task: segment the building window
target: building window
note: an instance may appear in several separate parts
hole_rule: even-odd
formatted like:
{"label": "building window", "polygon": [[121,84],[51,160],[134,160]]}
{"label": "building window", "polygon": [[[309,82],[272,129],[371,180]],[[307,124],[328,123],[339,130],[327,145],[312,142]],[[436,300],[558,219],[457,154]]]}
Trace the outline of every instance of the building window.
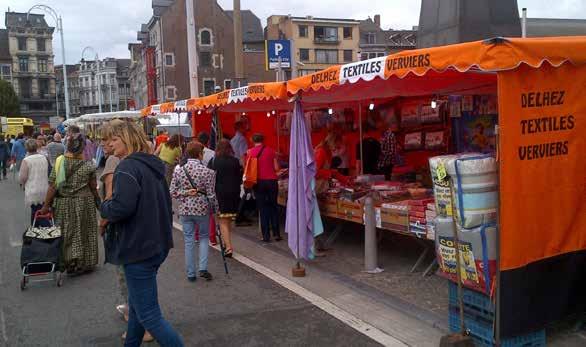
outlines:
{"label": "building window", "polygon": [[5,65],[1,65],[0,74],[1,74],[0,79],[7,79],[10,77],[11,73],[11,66],[7,64]]}
{"label": "building window", "polygon": [[42,58],[38,60],[38,72],[46,72],[48,71],[47,64],[47,59]]}
{"label": "building window", "polygon": [[166,99],[169,100],[175,100],[176,98],[176,90],[175,86],[167,86],[166,89]]}
{"label": "building window", "polygon": [[338,28],[336,27],[321,27],[317,26],[314,28],[315,36],[315,41],[318,42],[333,43],[338,42]]}
{"label": "building window", "polygon": [[20,92],[20,97],[25,98],[30,98],[32,89],[31,86],[31,80],[28,78],[23,78],[19,80]]}
{"label": "building window", "polygon": [[300,61],[309,61],[309,49],[307,49],[301,48],[303,49],[299,49],[299,57]]}
{"label": "building window", "polygon": [[49,80],[47,79],[39,79],[39,97],[42,98],[49,98]]}
{"label": "building window", "polygon": [[352,62],[353,60],[353,50],[344,50],[343,53],[344,62]]}
{"label": "building window", "polygon": [[199,33],[200,45],[212,45],[212,37],[211,30],[207,29],[201,29]]}
{"label": "building window", "polygon": [[203,67],[211,67],[212,63],[212,57],[211,52],[200,52],[200,63],[199,65]]}
{"label": "building window", "polygon": [[372,32],[368,32],[367,35],[367,44],[376,44],[376,34]]}
{"label": "building window", "polygon": [[228,79],[227,79],[225,80],[224,81],[224,90],[227,90],[232,88],[232,80]]}
{"label": "building window", "polygon": [[326,50],[316,49],[315,52],[316,59],[316,63],[325,64],[333,64],[338,63],[338,50]]}
{"label": "building window", "polygon": [[213,79],[204,79],[203,82],[203,87],[204,93],[206,96],[209,95],[214,94],[215,86],[215,80]]}
{"label": "building window", "polygon": [[46,42],[44,38],[37,38],[37,51],[42,52],[44,52],[46,49]]}
{"label": "building window", "polygon": [[299,25],[299,37],[308,37],[308,26],[304,25]]}
{"label": "building window", "polygon": [[19,71],[22,72],[28,72],[29,70],[28,65],[29,61],[28,57],[24,56],[20,56],[19,58],[18,56],[19,66]]}
{"label": "building window", "polygon": [[343,30],[343,35],[344,39],[352,39],[352,27],[344,27]]}
{"label": "building window", "polygon": [[385,52],[369,52],[365,53],[362,53],[361,56],[361,60],[366,60],[375,58],[380,57],[382,57],[386,55]]}
{"label": "building window", "polygon": [[18,37],[18,50],[22,51],[26,51],[27,49],[27,39],[24,37]]}
{"label": "building window", "polygon": [[174,58],[174,54],[172,53],[166,53],[165,56],[165,65],[168,66],[174,66],[175,64]]}

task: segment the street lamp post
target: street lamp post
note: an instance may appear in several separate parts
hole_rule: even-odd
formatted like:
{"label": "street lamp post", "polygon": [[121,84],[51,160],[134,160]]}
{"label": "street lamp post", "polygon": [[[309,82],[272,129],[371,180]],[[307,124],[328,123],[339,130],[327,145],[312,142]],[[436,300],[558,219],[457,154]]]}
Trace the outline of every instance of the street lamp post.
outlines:
{"label": "street lamp post", "polygon": [[27,23],[29,18],[30,12],[36,9],[43,11],[50,14],[56,22],[56,30],[60,32],[61,44],[62,55],[63,67],[64,89],[65,97],[65,113],[66,119],[69,119],[70,112],[69,103],[69,98],[68,87],[66,66],[66,62],[63,33],[63,29],[61,16],[58,15],[56,11],[47,5],[37,4],[30,8],[27,14]]}
{"label": "street lamp post", "polygon": [[109,90],[109,96],[110,112],[113,112],[112,93],[112,86],[109,74],[107,77]]}
{"label": "street lamp post", "polygon": [[102,113],[102,100],[101,91],[100,70],[100,66],[99,57],[97,53],[94,48],[90,46],[86,46],[82,51],[82,61],[84,58],[84,54],[86,50],[90,50],[94,52],[95,53],[96,73],[96,77],[98,93],[98,99],[99,113]]}

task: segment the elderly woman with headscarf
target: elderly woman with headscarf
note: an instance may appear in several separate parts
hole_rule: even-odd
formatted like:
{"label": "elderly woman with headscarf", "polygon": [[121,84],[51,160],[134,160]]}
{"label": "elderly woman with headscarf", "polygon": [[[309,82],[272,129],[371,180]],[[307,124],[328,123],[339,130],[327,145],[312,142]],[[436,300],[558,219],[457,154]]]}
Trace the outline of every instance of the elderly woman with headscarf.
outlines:
{"label": "elderly woman with headscarf", "polygon": [[68,134],[66,152],[63,156],[59,156],[49,178],[49,187],[41,213],[46,214],[52,206],[56,225],[61,227],[63,237],[62,264],[68,274],[75,275],[92,271],[98,261],[98,230],[96,208],[100,202],[97,190],[95,166],[91,162],[83,160],[83,153],[86,142],[84,136],[79,133],[72,133]]}

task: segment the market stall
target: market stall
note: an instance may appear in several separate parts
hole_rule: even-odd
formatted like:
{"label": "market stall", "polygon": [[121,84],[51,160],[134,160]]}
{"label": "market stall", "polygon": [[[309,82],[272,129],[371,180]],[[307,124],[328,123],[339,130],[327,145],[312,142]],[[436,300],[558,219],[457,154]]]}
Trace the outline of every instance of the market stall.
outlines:
{"label": "market stall", "polygon": [[[586,310],[586,232],[585,131],[579,128],[586,115],[586,100],[582,96],[586,78],[586,37],[527,39],[504,38],[403,52],[384,57],[334,67],[286,82],[287,93],[275,98],[249,98],[228,103],[233,90],[192,101],[194,111],[232,112],[237,117],[253,111],[259,120],[251,129],[260,129],[274,110],[279,110],[276,135],[286,143],[299,140],[287,136],[291,106],[286,99],[295,95],[312,130],[309,135],[314,146],[323,140],[329,132],[340,133],[350,150],[347,174],[355,178],[352,184],[330,179],[330,186],[320,198],[320,214],[349,222],[370,224],[367,215],[375,215],[378,228],[419,238],[434,240],[441,270],[448,279],[460,271],[465,287],[470,288],[466,317],[450,311],[450,327],[458,331],[462,316],[475,339],[490,346],[504,336],[514,345],[519,341],[544,339],[543,329],[546,324]],[[382,136],[386,129],[394,133],[400,158],[382,172],[373,167],[376,158],[367,158],[376,146],[373,141]],[[456,249],[462,264],[457,272]],[[280,184],[282,195],[290,185]],[[233,97],[249,93],[235,90]],[[375,213],[364,210],[372,203]],[[205,123],[211,124],[211,114]],[[273,121],[268,129],[275,129]],[[476,318],[483,313],[480,323]]]}
{"label": "market stall", "polygon": [[[467,109],[471,109],[475,133],[463,134],[461,130],[451,129],[463,138],[452,146],[452,152],[465,151],[469,146],[490,147],[489,121],[474,124],[484,107],[488,114],[498,104],[498,128],[494,128],[494,155],[483,156],[475,154],[469,163],[460,155],[436,167],[437,172],[429,172],[450,180],[448,194],[454,196],[453,214],[461,234],[468,233],[470,237],[481,236],[473,251],[463,252],[463,279],[484,279],[481,290],[487,297],[485,309],[489,310],[491,299],[496,296],[496,310],[491,311],[489,319],[496,319],[497,338],[514,336],[542,329],[548,323],[572,314],[586,311],[585,283],[586,247],[584,159],[585,132],[578,129],[580,119],[585,119],[586,102],[581,96],[586,77],[586,37],[571,38],[525,39],[495,39],[449,46],[403,52],[386,57],[335,67],[287,82],[289,94],[303,93],[303,103],[333,108],[339,103],[361,102],[360,113],[370,104],[378,105],[379,99],[428,96],[430,105],[449,110],[449,116],[465,121]],[[478,196],[464,176],[469,174],[487,176],[481,202],[486,204],[488,197],[495,199],[491,207],[495,212],[477,211],[471,205]],[[492,345],[492,322],[472,332],[478,338]],[[402,111],[406,107],[401,104],[401,120],[430,115],[420,104],[417,112]],[[420,146],[427,133],[413,136],[403,144]],[[446,272],[456,273],[456,264],[448,259],[441,259]],[[495,273],[485,268],[492,252],[495,265]],[[450,326],[459,329],[458,316],[451,313]],[[343,214],[348,215],[348,209],[338,199],[337,211],[344,209]],[[441,206],[437,204],[427,206],[439,215]],[[493,239],[485,237],[488,228],[495,230]],[[452,244],[444,244],[447,254],[456,247]],[[466,255],[488,260],[477,262]],[[477,276],[467,277],[471,267]],[[330,201],[330,214],[336,206]],[[455,128],[463,124],[452,120]],[[475,322],[466,318],[469,327]],[[412,211],[409,202],[406,211]],[[532,337],[541,338],[540,332]]]}

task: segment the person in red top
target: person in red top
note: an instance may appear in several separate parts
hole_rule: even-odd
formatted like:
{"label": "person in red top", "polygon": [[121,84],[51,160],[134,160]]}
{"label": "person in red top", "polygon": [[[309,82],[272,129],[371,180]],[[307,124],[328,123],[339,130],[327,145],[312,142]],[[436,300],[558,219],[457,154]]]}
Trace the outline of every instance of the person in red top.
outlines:
{"label": "person in red top", "polygon": [[316,194],[321,194],[326,192],[329,187],[329,180],[334,178],[346,185],[349,183],[349,178],[341,174],[336,170],[331,168],[332,158],[332,152],[336,147],[336,146],[341,140],[341,136],[330,132],[326,137],[315,149],[314,156],[315,154],[316,170]]}
{"label": "person in red top", "polygon": [[[332,168],[332,152],[341,140],[340,136],[334,133],[329,133],[323,141],[316,147],[314,151],[316,166],[316,194],[318,195],[326,193],[330,186],[329,181],[334,178],[346,185],[350,184],[350,178],[341,174],[336,170]],[[328,246],[327,242],[328,236],[324,233],[315,238],[316,254],[317,257],[321,257],[325,256],[324,251],[328,250]]]}
{"label": "person in red top", "polygon": [[162,143],[166,143],[169,139],[168,132],[167,130],[163,130],[163,132],[156,137],[155,142],[156,140],[156,144],[155,148],[159,148],[159,147]]}
{"label": "person in red top", "polygon": [[254,147],[248,150],[246,154],[247,158],[250,156],[258,158],[258,164],[257,183],[254,188],[257,203],[260,213],[262,236],[262,242],[270,242],[270,229],[276,241],[282,240],[280,235],[277,205],[278,189],[278,178],[277,174],[279,167],[275,151],[271,148],[264,145],[264,135],[256,133],[252,137]]}

